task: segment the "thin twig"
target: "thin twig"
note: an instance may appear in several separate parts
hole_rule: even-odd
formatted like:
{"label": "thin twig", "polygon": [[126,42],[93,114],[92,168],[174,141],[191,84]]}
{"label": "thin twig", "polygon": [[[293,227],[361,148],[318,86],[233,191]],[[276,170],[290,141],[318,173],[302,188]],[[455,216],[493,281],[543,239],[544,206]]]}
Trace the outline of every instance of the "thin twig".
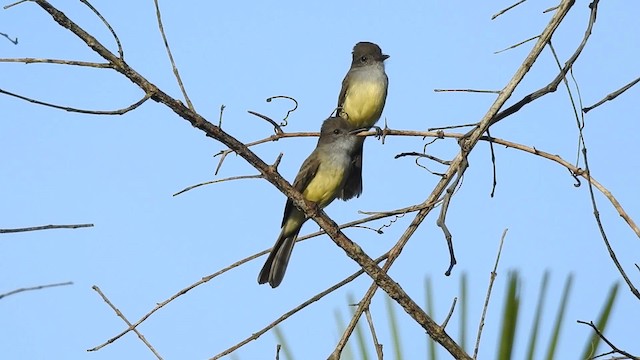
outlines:
{"label": "thin twig", "polygon": [[[491,198],[495,197],[494,196],[497,184],[497,178],[496,163],[495,150],[494,152],[493,142],[490,141],[489,144],[491,157],[493,176],[492,189],[490,195]],[[490,130],[491,129],[487,129],[487,136],[491,138]]]}
{"label": "thin twig", "polygon": [[46,288],[71,285],[74,283],[70,281],[67,282],[50,284],[45,285],[41,285],[33,287],[21,288],[13,290],[3,294],[0,294],[0,299],[9,296],[19,293],[23,292],[30,291],[38,290]]}
{"label": "thin twig", "polygon": [[378,360],[383,360],[383,346],[380,344],[376,335],[375,328],[374,326],[372,317],[370,313],[370,309],[366,307],[365,312],[365,316],[367,320],[372,337]]}
{"label": "thin twig", "polygon": [[188,95],[184,86],[170,49],[166,35],[163,26],[158,0],[154,0],[154,3],[156,11],[156,16],[160,33],[161,33],[167,54],[171,63],[174,74],[176,78],[178,84],[181,90],[188,107],[190,110],[195,111],[194,107]]}
{"label": "thin twig", "polygon": [[597,328],[593,321],[586,322],[586,321],[577,320],[577,323],[587,325],[592,328],[597,335],[611,348],[613,352],[626,356],[626,359],[630,359],[639,360],[640,358],[620,349],[604,336],[601,331]]}
{"label": "thin twig", "polygon": [[[598,210],[593,189],[593,183],[589,180],[588,185],[589,193],[591,201],[594,217],[602,238],[609,253],[610,257],[632,293],[640,300],[640,292],[634,285],[624,270],[624,269],[618,260],[605,232]],[[587,179],[590,179],[590,173],[588,165],[587,149],[583,146],[583,156],[585,164]]]}
{"label": "thin twig", "polygon": [[226,107],[223,103],[220,108],[219,117],[218,127],[222,128],[222,126],[223,114]]}
{"label": "thin twig", "polygon": [[501,50],[495,51],[494,54],[498,54],[504,52],[508,50],[513,49],[522,45],[526,43],[534,40],[538,38],[539,37],[538,35],[533,37],[532,37],[515,44]]}
{"label": "thin twig", "polygon": [[16,37],[15,39],[11,39],[8,34],[0,32],[0,36],[4,37],[15,45],[19,44],[18,43],[18,38]]}
{"label": "thin twig", "polygon": [[[320,133],[316,132],[308,132],[288,133],[283,133],[277,133],[266,138],[262,139],[252,142],[244,144],[247,148],[257,145],[269,142],[274,142],[280,140],[281,138],[298,137],[318,137]],[[228,155],[235,151],[231,149],[225,149],[215,154],[214,157],[220,156],[220,159],[216,168],[214,175],[218,174],[224,161]]]}
{"label": "thin twig", "polygon": [[428,128],[428,131],[444,130],[451,129],[459,128],[464,127],[469,127],[477,125],[476,123],[471,123],[469,124],[453,125],[438,127]]}
{"label": "thin twig", "polygon": [[413,152],[403,152],[405,153],[401,153],[394,156],[394,159],[398,159],[402,157],[413,156],[420,158],[426,158],[447,166],[451,164],[451,161],[443,160],[431,155],[423,153]]}
{"label": "thin twig", "polygon": [[54,59],[32,58],[0,58],[0,62],[5,63],[15,62],[28,64],[37,63],[44,63],[53,64],[68,65],[85,67],[102,68],[113,68],[113,65],[110,63],[100,63],[81,61],[70,60]]}
{"label": "thin twig", "polygon": [[623,93],[628,90],[640,81],[640,77],[639,77],[621,88],[607,95],[601,100],[594,104],[594,105],[582,108],[582,112],[586,114],[586,113],[595,108],[603,104],[608,101],[610,101],[614,99]]}
{"label": "thin twig", "polygon": [[55,229],[73,229],[80,228],[93,227],[95,224],[72,224],[70,225],[48,225],[32,227],[23,228],[5,229],[0,229],[0,234],[5,233],[13,233],[44,230]]}
{"label": "thin twig", "polygon": [[434,89],[434,92],[464,92],[479,93],[483,93],[498,94],[501,92],[498,90],[488,90],[468,89]]}
{"label": "thin twig", "polygon": [[260,179],[265,177],[259,174],[257,175],[251,175],[235,176],[204,182],[189,186],[173,194],[174,197],[191,190],[202,186],[214,184],[229,181],[245,179]]}
{"label": "thin twig", "polygon": [[150,99],[150,96],[146,94],[143,98],[129,106],[128,107],[116,110],[91,110],[81,109],[63,106],[45,102],[40,101],[7,91],[0,89],[0,94],[4,94],[10,96],[36,104],[57,109],[64,110],[70,112],[86,114],[97,115],[122,115],[137,108],[149,99]]}
{"label": "thin twig", "polygon": [[92,10],[99,18],[108,29],[111,33],[117,45],[120,59],[124,60],[124,55],[122,46],[118,36],[117,35],[115,31],[105,18],[103,17],[97,9],[86,0],[80,0],[80,1]]}
{"label": "thin twig", "polygon": [[[118,308],[116,308],[101,290],[98,286],[94,285],[92,289],[97,292],[108,305],[116,314],[119,317],[131,328],[131,324]],[[159,354],[154,348],[146,339],[143,334],[134,328],[133,331],[137,334],[139,338],[151,351],[159,360],[162,360],[162,358]],[[87,350],[90,351],[92,350]]]}
{"label": "thin twig", "polygon": [[449,266],[445,272],[445,276],[450,276],[452,270],[457,262],[455,256],[452,239],[452,235],[449,230],[446,224],[446,216],[451,199],[462,178],[465,171],[468,166],[467,160],[463,160],[460,166],[460,171],[457,172],[455,180],[448,186],[443,197],[442,205],[440,209],[440,213],[438,218],[436,224],[443,232],[448,248],[450,259]]}
{"label": "thin twig", "polygon": [[267,116],[250,110],[247,111],[247,112],[268,122],[272,125],[273,125],[274,129],[276,135],[283,134],[284,132],[281,127],[281,125],[277,123],[273,120]]}
{"label": "thin twig", "polygon": [[[173,195],[175,196],[192,189],[201,186],[216,183],[229,180],[245,179],[252,178],[264,178],[264,176],[260,174],[256,175],[235,177],[207,182],[191,186]],[[226,157],[230,153],[224,151],[223,152],[216,154],[216,156],[222,154],[221,158],[219,162],[214,175],[217,175],[219,170],[222,165],[222,163]],[[283,156],[283,153],[280,153],[274,162],[271,167],[275,172],[277,169]]]}
{"label": "thin twig", "polygon": [[488,308],[492,290],[493,284],[497,275],[497,270],[502,249],[504,242],[508,229],[505,229],[501,237],[500,242],[499,248],[497,254],[493,270],[490,275],[490,280],[485,300],[481,317],[478,328],[476,343],[474,348],[473,359],[477,358],[478,351],[479,349],[481,336],[484,325],[486,315]]}
{"label": "thin twig", "polygon": [[14,3],[12,3],[3,7],[5,10],[17,5],[18,5],[25,2],[29,1],[31,0],[20,0]]}
{"label": "thin twig", "polygon": [[558,85],[562,80],[566,74],[571,68],[582,52],[592,32],[593,27],[595,23],[597,12],[597,5],[600,0],[595,0],[588,6],[591,10],[590,16],[585,33],[581,42],[572,55],[563,67],[561,72],[547,85],[527,95],[517,102],[504,110],[497,113],[491,123],[492,125],[513,114],[520,110],[524,106],[543,96],[556,91]]}
{"label": "thin twig", "polygon": [[449,311],[445,319],[441,325],[442,330],[443,329],[446,329],[446,325],[447,326],[450,319],[454,312],[458,297],[455,297],[454,298]]}
{"label": "thin twig", "polygon": [[491,17],[491,20],[493,20],[503,14],[521,4],[525,2],[527,0],[521,0],[516,3],[498,12]]}

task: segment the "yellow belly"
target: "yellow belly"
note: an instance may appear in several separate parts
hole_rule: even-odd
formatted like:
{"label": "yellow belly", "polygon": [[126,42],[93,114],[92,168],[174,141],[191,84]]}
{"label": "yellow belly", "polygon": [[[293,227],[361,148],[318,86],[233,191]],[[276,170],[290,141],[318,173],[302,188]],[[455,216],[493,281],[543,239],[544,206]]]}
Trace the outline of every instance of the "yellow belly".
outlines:
{"label": "yellow belly", "polygon": [[335,199],[339,189],[343,183],[344,175],[344,167],[339,166],[335,167],[329,167],[325,165],[321,165],[316,175],[307,186],[303,193],[304,197],[308,200],[317,203],[319,207],[323,208]]}
{"label": "yellow belly", "polygon": [[386,97],[386,90],[384,86],[378,82],[368,81],[360,81],[354,84],[352,83],[347,92],[342,107],[342,111],[347,114],[348,121],[356,128],[373,126],[379,118],[383,109]]}

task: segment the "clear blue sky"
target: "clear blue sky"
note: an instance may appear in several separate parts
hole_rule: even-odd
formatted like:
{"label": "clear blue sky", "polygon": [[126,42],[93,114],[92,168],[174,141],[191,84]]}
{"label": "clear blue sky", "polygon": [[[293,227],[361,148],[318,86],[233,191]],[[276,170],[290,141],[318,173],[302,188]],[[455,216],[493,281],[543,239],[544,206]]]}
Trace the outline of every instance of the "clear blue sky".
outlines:
{"label": "clear blue sky", "polygon": [[[75,285],[14,295],[0,300],[0,355],[6,359],[154,359],[133,332],[96,353],[85,352],[127,327],[90,287],[97,284],[131,321],[136,321],[157,304],[202,277],[272,245],[278,233],[285,196],[263,180],[242,180],[203,187],[174,198],[170,195],[187,186],[217,178],[257,173],[239,157],[229,155],[218,177],[213,176],[221,146],[157,103],[149,102],[123,117],[71,114],[0,95],[0,215],[0,229],[49,224],[94,223],[94,228],[3,235],[0,252],[0,291],[71,280]],[[367,1],[281,2],[161,2],[164,25],[187,90],[199,113],[217,123],[220,105],[226,105],[223,128],[244,142],[270,136],[272,127],[245,112],[251,109],[279,119],[289,107],[289,102],[265,103],[267,96],[288,95],[300,101],[285,131],[315,131],[334,108],[342,79],[349,66],[351,47],[360,40],[375,41],[391,56],[386,65],[391,87],[383,116],[392,129],[418,129],[479,121],[496,96],[491,94],[435,93],[434,88],[502,89],[527,54],[531,43],[497,55],[492,53],[540,33],[552,15],[541,12],[556,3],[530,1],[492,21],[490,16],[514,1],[482,2]],[[542,275],[546,269],[552,273],[540,340],[545,348],[565,278],[574,273],[574,283],[557,359],[575,359],[591,330],[575,320],[595,320],[609,288],[620,278],[608,255],[593,218],[587,186],[577,188],[566,170],[551,162],[510,149],[496,146],[498,185],[495,198],[489,198],[492,183],[489,147],[481,143],[472,155],[463,185],[451,203],[447,222],[453,234],[458,263],[450,277],[443,276],[449,257],[434,212],[421,226],[390,273],[419,303],[423,303],[425,278],[431,277],[436,295],[436,321],[441,322],[458,292],[460,274],[468,274],[471,329],[476,328],[501,232],[509,227],[479,357],[493,359],[507,271],[518,270],[523,277],[520,336],[528,333]],[[358,269],[326,236],[297,245],[284,283],[276,290],[255,283],[264,256],[189,292],[148,319],[139,329],[165,359],[203,359],[214,355],[262,328],[291,308]],[[613,193],[632,217],[640,221],[637,149],[639,91],[637,87],[586,115],[585,133],[593,176]],[[0,88],[64,106],[105,110],[125,107],[143,96],[135,86],[114,71],[47,65],[1,64]],[[574,71],[585,106],[637,77],[640,2],[602,2],[594,32]],[[392,137],[384,145],[370,138],[365,147],[364,194],[358,200],[334,203],[326,210],[338,223],[360,218],[358,211],[390,210],[423,201],[439,178],[419,168],[408,158],[394,160],[396,153],[422,150],[422,139]],[[174,97],[181,98],[159,34],[152,1],[132,1],[125,6],[102,0],[93,3],[115,28],[124,46],[126,62]],[[562,87],[493,127],[491,135],[532,146],[575,162],[578,132],[566,90]],[[99,60],[84,44],[58,25],[35,4],[27,3],[0,12],[0,31],[20,39],[17,47],[0,37],[0,56]],[[347,294],[360,298],[371,282],[365,275],[280,325],[297,359],[327,358],[341,332],[335,326],[334,312],[348,313]],[[638,286],[639,240],[602,196],[597,194],[599,209],[608,234],[621,261]],[[623,284],[606,335],[620,347],[638,353],[639,302]],[[283,151],[280,172],[290,181],[316,142],[315,138],[287,139],[253,148],[269,164]],[[579,0],[552,40],[563,63],[580,43],[588,20],[588,2]],[[375,258],[393,244],[414,216],[408,214],[380,235],[366,229],[350,229],[345,232]],[[116,46],[103,24],[78,2],[54,1],[55,5],[115,52]],[[547,84],[558,72],[550,50],[546,49],[508,104]],[[425,357],[424,331],[396,306],[408,359]],[[236,352],[238,359],[272,359],[277,340],[270,332]],[[373,300],[372,311],[388,359],[393,357],[382,291]],[[429,153],[446,159],[458,151],[454,140],[442,140],[429,147]],[[526,337],[518,342],[514,358],[522,357]],[[312,220],[303,227],[302,235],[319,229]],[[448,332],[457,337],[457,318],[455,314]]]}

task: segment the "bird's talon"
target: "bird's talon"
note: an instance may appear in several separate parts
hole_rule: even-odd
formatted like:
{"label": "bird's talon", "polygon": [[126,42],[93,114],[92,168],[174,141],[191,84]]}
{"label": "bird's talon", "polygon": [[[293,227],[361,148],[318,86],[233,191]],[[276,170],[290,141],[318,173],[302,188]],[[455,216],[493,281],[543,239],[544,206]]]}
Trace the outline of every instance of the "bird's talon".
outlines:
{"label": "bird's talon", "polygon": [[379,139],[384,135],[384,131],[379,127],[377,126],[373,126],[372,129],[374,129],[376,133],[375,136],[378,140]]}

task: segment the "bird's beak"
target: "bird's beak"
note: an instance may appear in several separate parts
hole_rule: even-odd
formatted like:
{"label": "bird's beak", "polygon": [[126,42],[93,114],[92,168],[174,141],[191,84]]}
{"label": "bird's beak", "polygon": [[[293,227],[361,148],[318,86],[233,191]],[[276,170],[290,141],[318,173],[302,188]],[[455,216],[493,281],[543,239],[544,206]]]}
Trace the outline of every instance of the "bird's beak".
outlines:
{"label": "bird's beak", "polygon": [[382,55],[382,61],[383,61],[389,58],[390,56],[391,55],[383,54]]}
{"label": "bird's beak", "polygon": [[355,129],[348,132],[349,135],[355,135],[360,133],[361,132],[368,131],[368,128],[357,128],[359,129]]}

